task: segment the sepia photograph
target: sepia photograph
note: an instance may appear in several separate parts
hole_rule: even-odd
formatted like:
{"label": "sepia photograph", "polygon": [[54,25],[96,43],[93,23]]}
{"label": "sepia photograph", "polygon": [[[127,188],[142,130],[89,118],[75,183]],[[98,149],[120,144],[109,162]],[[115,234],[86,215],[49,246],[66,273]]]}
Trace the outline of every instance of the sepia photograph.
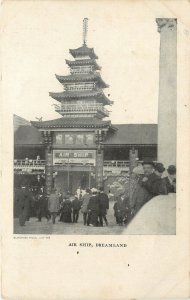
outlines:
{"label": "sepia photograph", "polygon": [[190,2],[186,0],[81,0],[68,0],[4,0],[2,4],[1,33],[1,75],[0,88],[1,128],[0,193],[2,197],[1,232],[1,265],[0,280],[2,299],[45,300],[75,300],[185,299],[189,298],[190,226],[189,208],[190,190],[189,180],[190,174],[190,107],[189,103],[190,95]]}
{"label": "sepia photograph", "polygon": [[[25,118],[26,111],[39,106],[38,94],[34,87],[32,92],[34,99],[30,108],[30,103],[21,110],[19,102],[13,115],[14,129],[14,233],[19,234],[118,234],[176,234],[176,123],[177,79],[177,18],[158,18],[150,20],[143,20],[146,26],[151,26],[150,35],[143,36],[145,45],[153,37],[155,48],[146,48],[145,60],[137,50],[142,38],[123,27],[127,37],[120,42],[123,51],[111,52],[112,43],[107,42],[99,44],[94,36],[94,30],[98,38],[106,28],[99,28],[98,20],[85,17],[75,19],[76,27],[70,32],[70,21],[62,21],[62,26],[68,28],[68,40],[71,46],[65,55],[57,55],[56,48],[52,54],[48,53],[48,49],[43,49],[44,55],[55,55],[55,78],[52,73],[52,81],[59,82],[59,88],[49,92],[49,87],[43,84],[40,88],[49,100],[38,113],[37,109],[30,115],[31,119]],[[141,107],[151,105],[152,117],[139,107],[134,108],[131,102],[137,103],[142,100]],[[152,66],[155,74],[149,73],[145,66],[150,58],[150,64],[153,54],[157,57]],[[140,77],[133,74],[130,79],[131,55],[133,59],[133,66]],[[96,50],[96,46],[102,49],[101,65]],[[130,28],[135,28],[137,21],[130,19]],[[107,84],[108,74],[112,74],[112,85]],[[128,98],[127,93],[132,88],[134,98]],[[124,58],[118,61],[118,75],[117,72],[117,59],[123,52]],[[118,28],[118,20],[114,20],[111,26]],[[54,109],[57,117],[51,118],[51,113]],[[148,89],[140,95],[143,85]],[[68,68],[57,68],[56,63]],[[117,30],[113,39],[117,43]],[[109,64],[105,61],[109,52]],[[79,35],[80,42],[74,40]],[[126,43],[133,37],[132,43]],[[47,63],[45,72],[49,72]],[[135,122],[130,122],[133,115]],[[61,42],[57,47],[63,47]],[[39,52],[37,59],[41,59]]]}

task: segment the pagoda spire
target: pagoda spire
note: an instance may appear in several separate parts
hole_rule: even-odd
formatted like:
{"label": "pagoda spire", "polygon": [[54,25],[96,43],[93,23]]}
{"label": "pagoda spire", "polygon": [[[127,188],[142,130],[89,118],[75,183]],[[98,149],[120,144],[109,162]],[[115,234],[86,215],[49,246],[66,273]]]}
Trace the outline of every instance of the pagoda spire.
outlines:
{"label": "pagoda spire", "polygon": [[83,21],[83,44],[86,45],[87,36],[88,28],[88,18],[84,18]]}

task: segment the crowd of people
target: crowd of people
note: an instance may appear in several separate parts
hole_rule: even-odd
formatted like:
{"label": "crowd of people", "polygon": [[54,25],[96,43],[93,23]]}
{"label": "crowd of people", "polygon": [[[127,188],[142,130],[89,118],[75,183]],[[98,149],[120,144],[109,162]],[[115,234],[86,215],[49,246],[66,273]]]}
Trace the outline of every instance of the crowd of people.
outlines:
{"label": "crowd of people", "polygon": [[143,164],[134,168],[130,177],[129,184],[129,188],[125,191],[120,192],[116,195],[110,192],[107,195],[104,191],[103,187],[90,189],[88,188],[82,192],[79,187],[74,196],[68,192],[64,195],[54,187],[49,195],[46,195],[44,187],[42,187],[37,190],[33,191],[29,188],[23,185],[16,195],[15,198],[19,205],[19,220],[20,226],[24,226],[26,222],[30,217],[30,206],[31,200],[34,204],[38,223],[41,222],[44,216],[48,222],[51,218],[54,225],[56,222],[71,223],[78,223],[79,215],[81,213],[83,217],[83,222],[84,226],[108,226],[107,213],[110,207],[110,203],[113,203],[113,212],[116,222],[116,224],[120,226],[128,224],[145,203],[149,201],[154,197],[160,195],[165,195],[176,192],[176,168],[174,165],[170,165],[167,170],[167,176],[163,177],[165,169],[162,163],[154,163],[146,160]]}

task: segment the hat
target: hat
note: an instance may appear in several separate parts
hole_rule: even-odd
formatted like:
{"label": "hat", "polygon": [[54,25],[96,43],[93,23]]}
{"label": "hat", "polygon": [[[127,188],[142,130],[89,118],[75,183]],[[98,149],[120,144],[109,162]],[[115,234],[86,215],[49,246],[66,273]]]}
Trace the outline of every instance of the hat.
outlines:
{"label": "hat", "polygon": [[163,173],[165,170],[164,165],[161,163],[157,163],[154,168],[155,168],[155,170],[161,173]]}
{"label": "hat", "polygon": [[91,189],[92,193],[97,193],[97,189],[95,188],[93,188]]}
{"label": "hat", "polygon": [[142,165],[149,164],[147,165],[152,165],[154,168],[154,163],[151,161],[146,161],[146,160],[142,162]]}
{"label": "hat", "polygon": [[142,166],[138,166],[133,168],[133,173],[136,174],[144,174],[144,171]]}
{"label": "hat", "polygon": [[176,166],[175,165],[172,165],[168,166],[167,172],[171,175],[177,174],[176,173]]}

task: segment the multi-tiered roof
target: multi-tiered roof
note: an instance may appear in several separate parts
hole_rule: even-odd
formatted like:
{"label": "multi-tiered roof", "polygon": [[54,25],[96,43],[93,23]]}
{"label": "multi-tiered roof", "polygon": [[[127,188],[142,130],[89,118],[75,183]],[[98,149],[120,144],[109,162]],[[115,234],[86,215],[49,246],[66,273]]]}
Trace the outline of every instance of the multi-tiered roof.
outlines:
{"label": "multi-tiered roof", "polygon": [[64,89],[61,93],[50,92],[49,95],[54,99],[61,103],[55,106],[55,110],[63,116],[62,118],[56,120],[41,122],[32,122],[39,128],[46,127],[54,127],[58,126],[62,127],[75,127],[78,119],[78,125],[86,127],[98,127],[111,125],[110,121],[103,121],[102,118],[108,117],[109,113],[105,106],[114,103],[104,94],[103,89],[109,87],[102,79],[100,73],[101,68],[96,61],[98,58],[93,48],[90,48],[86,45],[87,19],[84,19],[83,46],[76,49],[70,49],[69,52],[75,60],[66,60],[66,64],[69,66],[70,74],[65,76],[60,75],[56,75],[57,80],[63,85]]}

